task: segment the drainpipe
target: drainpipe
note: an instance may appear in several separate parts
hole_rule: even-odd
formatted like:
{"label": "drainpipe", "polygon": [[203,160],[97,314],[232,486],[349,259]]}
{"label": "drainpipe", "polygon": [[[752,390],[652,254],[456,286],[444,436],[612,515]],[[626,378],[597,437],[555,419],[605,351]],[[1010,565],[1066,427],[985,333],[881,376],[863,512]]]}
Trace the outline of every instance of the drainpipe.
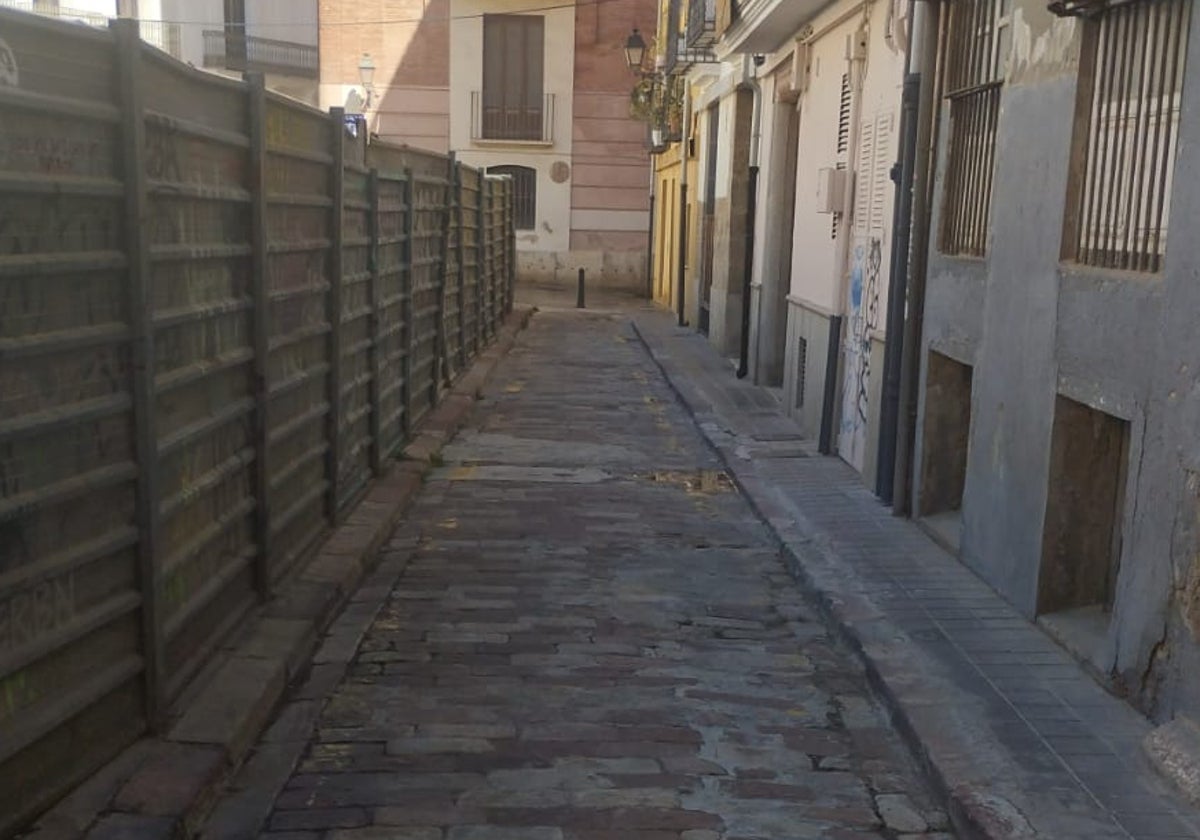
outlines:
{"label": "drainpipe", "polygon": [[930,0],[917,0],[912,17],[912,55],[920,76],[920,87],[916,149],[912,193],[912,246],[909,254],[907,316],[904,327],[901,349],[899,401],[897,407],[897,437],[892,499],[893,511],[900,515],[911,512],[911,491],[913,475],[913,457],[920,364],[920,348],[925,297],[927,256],[929,246],[935,135],[938,110],[934,88],[936,71],[939,4]]}
{"label": "drainpipe", "polygon": [[[833,315],[830,319],[830,331],[818,449],[821,454],[832,454],[839,392],[840,362],[850,277],[850,243],[853,227],[853,211],[857,150],[860,143],[863,76],[866,58],[866,43],[857,45],[851,42],[851,53],[847,58],[851,95],[850,130],[847,144],[845,185],[842,204],[844,209],[836,248],[837,294]],[[851,38],[861,34],[865,37],[867,32],[865,23],[869,18],[872,2],[867,2],[862,5],[864,23]]]}
{"label": "drainpipe", "polygon": [[757,190],[760,158],[762,99],[761,87],[757,79],[757,69],[763,61],[763,57],[758,55],[747,58],[743,71],[743,84],[751,89],[753,94],[752,123],[749,158],[747,214],[745,229],[743,293],[741,319],[740,354],[737,376],[740,380],[748,374],[751,291],[754,258],[754,245],[757,205]]}
{"label": "drainpipe", "polygon": [[686,273],[688,238],[688,207],[687,202],[688,188],[687,179],[689,155],[689,138],[691,126],[691,97],[690,86],[685,77],[683,81],[684,87],[684,101],[680,147],[680,201],[678,241],[679,245],[677,268],[677,312],[678,326],[683,327],[687,326],[685,312],[686,290]]}
{"label": "drainpipe", "polygon": [[645,290],[647,300],[654,301],[654,276],[653,272],[655,213],[657,186],[656,167],[657,155],[651,152],[650,160],[649,220],[647,235],[646,275]]}
{"label": "drainpipe", "polygon": [[[883,397],[877,446],[876,495],[886,504],[892,503],[895,469],[898,408],[899,404],[905,301],[908,283],[908,261],[912,216],[914,170],[917,154],[917,136],[920,89],[920,74],[913,72],[913,50],[909,49],[905,56],[903,93],[901,103],[899,159],[892,169],[892,179],[896,186],[894,197],[894,230],[889,261],[889,284],[885,334]],[[913,21],[915,0],[909,0],[908,20]]]}

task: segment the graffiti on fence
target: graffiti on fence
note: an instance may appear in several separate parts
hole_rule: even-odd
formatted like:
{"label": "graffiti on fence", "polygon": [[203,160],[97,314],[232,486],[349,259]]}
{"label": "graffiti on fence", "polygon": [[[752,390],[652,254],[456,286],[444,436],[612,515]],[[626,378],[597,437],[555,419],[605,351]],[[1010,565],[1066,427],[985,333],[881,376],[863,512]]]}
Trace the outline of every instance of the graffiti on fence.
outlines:
{"label": "graffiti on fence", "polygon": [[179,160],[178,133],[175,124],[168,120],[156,120],[148,125],[145,135],[145,172],[150,179],[165,181],[181,181],[181,169]]}
{"label": "graffiti on fence", "polygon": [[0,201],[0,254],[23,255],[69,251],[98,251],[114,248],[117,243],[119,205],[111,201],[80,199],[59,196],[36,201],[14,199]]}
{"label": "graffiti on fence", "polygon": [[0,87],[11,87],[16,88],[20,86],[19,69],[15,55],[10,46],[4,40],[0,38]]}
{"label": "graffiti on fence", "polygon": [[4,598],[0,598],[0,654],[5,654],[22,647],[30,645],[70,623],[77,614],[76,584],[74,571],[49,580],[39,582],[25,589],[8,593]]}

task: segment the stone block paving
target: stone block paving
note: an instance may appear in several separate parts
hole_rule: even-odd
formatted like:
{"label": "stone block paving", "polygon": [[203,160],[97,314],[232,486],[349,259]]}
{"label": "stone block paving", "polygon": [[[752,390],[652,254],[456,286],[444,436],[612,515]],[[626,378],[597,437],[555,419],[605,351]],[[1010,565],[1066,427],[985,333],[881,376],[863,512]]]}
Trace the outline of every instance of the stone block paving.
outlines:
{"label": "stone block paving", "polygon": [[305,748],[273,803],[259,836],[276,840],[616,840],[850,840],[952,836],[904,748],[871,696],[859,661],[835,642],[801,595],[781,559],[778,544],[739,494],[623,317],[564,312],[541,313],[491,379],[466,431],[449,446],[389,550],[411,554],[309,732]]}
{"label": "stone block paving", "polygon": [[837,457],[822,457],[767,391],[732,375],[729,366],[699,334],[676,326],[668,314],[644,310],[630,313],[641,337],[698,426],[777,537],[826,615],[864,659],[880,692],[957,810],[976,831],[987,837],[1099,840],[1177,840],[1200,837],[1200,813],[1154,772],[1141,746],[1152,725],[1126,703],[1106,692],[1075,659],[909,520],[896,517],[876,499],[857,473]]}

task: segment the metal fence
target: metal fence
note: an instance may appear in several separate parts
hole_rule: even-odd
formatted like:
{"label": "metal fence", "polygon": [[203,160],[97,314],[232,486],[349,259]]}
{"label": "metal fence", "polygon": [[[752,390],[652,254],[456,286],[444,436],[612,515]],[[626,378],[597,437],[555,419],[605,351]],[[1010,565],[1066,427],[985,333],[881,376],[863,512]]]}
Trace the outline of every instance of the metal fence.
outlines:
{"label": "metal fence", "polygon": [[255,604],[261,602],[347,511],[451,381],[490,340],[512,303],[514,248],[511,184],[431,153],[355,140],[340,113],[325,114],[265,91],[260,77],[241,83],[194,70],[141,43],[135,21],[101,31],[0,10],[0,38],[10,45],[15,65],[0,86],[0,781],[0,836],[10,832],[158,722]]}

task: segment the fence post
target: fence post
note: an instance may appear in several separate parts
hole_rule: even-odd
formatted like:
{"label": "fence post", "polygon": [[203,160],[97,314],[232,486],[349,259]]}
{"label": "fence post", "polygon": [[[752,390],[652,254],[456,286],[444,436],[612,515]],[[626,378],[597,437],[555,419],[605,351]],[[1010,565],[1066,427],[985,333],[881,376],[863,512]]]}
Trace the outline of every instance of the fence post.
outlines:
{"label": "fence post", "polygon": [[330,126],[332,130],[332,191],[330,285],[328,300],[328,313],[330,328],[330,354],[328,439],[327,468],[329,480],[329,518],[335,525],[340,523],[341,420],[342,416],[342,299],[344,267],[343,255],[345,201],[345,149],[344,108],[330,108]]}
{"label": "fence post", "polygon": [[497,333],[497,315],[498,311],[497,290],[507,253],[504,242],[497,233],[503,229],[503,217],[497,218],[503,211],[502,194],[505,181],[497,180],[492,183],[490,210],[493,244],[492,266],[487,292],[488,298],[489,329],[494,339]]}
{"label": "fence post", "polygon": [[268,440],[268,404],[269,302],[267,276],[267,227],[266,118],[265,76],[260,73],[247,74],[250,128],[251,258],[251,294],[253,301],[253,359],[255,411],[254,431],[256,512],[255,528],[258,550],[255,566],[255,581],[260,598],[265,601],[271,594],[270,561],[271,557],[269,491]]}
{"label": "fence post", "polygon": [[382,426],[382,358],[381,337],[382,313],[382,285],[380,281],[379,260],[380,223],[379,212],[379,182],[377,169],[371,168],[367,176],[368,230],[369,241],[368,250],[368,291],[371,309],[369,318],[370,344],[369,352],[371,376],[370,401],[371,469],[379,475],[383,469]]}
{"label": "fence post", "polygon": [[484,296],[483,292],[489,268],[487,264],[487,239],[488,233],[485,214],[487,181],[484,172],[479,171],[479,189],[477,195],[476,220],[477,225],[476,260],[477,267],[475,295],[476,301],[475,348],[477,355],[485,343],[485,323]]}
{"label": "fence post", "polygon": [[129,317],[131,336],[133,418],[137,464],[136,515],[138,530],[138,572],[141,595],[141,620],[147,724],[152,731],[161,728],[165,691],[159,569],[157,562],[160,536],[160,521],[154,381],[155,369],[154,337],[150,296],[151,271],[146,223],[150,213],[144,158],[145,126],[142,93],[141,67],[143,51],[137,20],[125,19],[111,23],[115,35],[121,98],[122,166],[125,183],[125,230],[129,272]]}
{"label": "fence post", "polygon": [[403,377],[402,397],[404,409],[403,416],[403,430],[406,441],[410,437],[413,425],[412,418],[414,400],[413,385],[413,360],[416,349],[416,329],[414,313],[414,273],[415,195],[413,169],[404,168],[404,241],[402,247],[403,294],[402,315],[405,324],[406,348],[402,365]]}
{"label": "fence post", "polygon": [[445,188],[443,192],[444,199],[441,250],[437,273],[438,285],[435,348],[429,398],[431,407],[436,406],[440,383],[447,370],[448,344],[445,326],[446,308],[446,278],[449,256],[449,244],[453,210],[451,206],[454,174],[456,163],[456,152],[450,151],[448,158]]}
{"label": "fence post", "polygon": [[461,161],[455,163],[455,182],[457,237],[458,301],[459,354],[458,363],[460,373],[465,370],[468,356],[467,351],[466,320],[466,281],[464,208],[465,190],[463,182]]}
{"label": "fence post", "polygon": [[506,186],[505,217],[505,238],[507,249],[507,259],[505,275],[505,283],[503,287],[503,306],[498,319],[503,321],[503,316],[511,313],[515,284],[516,267],[514,187],[514,183],[511,179]]}

